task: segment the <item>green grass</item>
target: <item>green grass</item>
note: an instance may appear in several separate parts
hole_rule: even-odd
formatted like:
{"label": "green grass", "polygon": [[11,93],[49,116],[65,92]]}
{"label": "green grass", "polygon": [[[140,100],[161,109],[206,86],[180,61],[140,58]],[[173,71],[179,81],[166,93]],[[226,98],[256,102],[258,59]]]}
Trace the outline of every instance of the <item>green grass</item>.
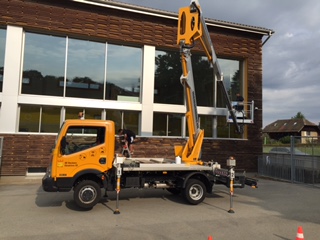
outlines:
{"label": "green grass", "polygon": [[[320,145],[315,145],[311,146],[309,145],[305,145],[299,144],[296,148],[301,151],[310,155],[320,156]],[[290,147],[290,145],[284,144],[282,145],[264,145],[263,148],[263,153],[269,153],[271,149],[271,148],[276,147]]]}

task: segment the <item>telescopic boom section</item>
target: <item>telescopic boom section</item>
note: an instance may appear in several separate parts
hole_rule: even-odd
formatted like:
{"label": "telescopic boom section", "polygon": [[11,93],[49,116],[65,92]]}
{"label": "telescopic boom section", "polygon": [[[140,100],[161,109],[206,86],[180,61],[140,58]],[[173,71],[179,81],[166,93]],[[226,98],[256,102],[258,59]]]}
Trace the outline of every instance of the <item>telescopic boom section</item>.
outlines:
{"label": "telescopic boom section", "polygon": [[195,163],[202,163],[199,159],[204,133],[200,128],[200,125],[198,117],[195,91],[191,60],[191,50],[197,40],[199,40],[204,50],[209,61],[213,68],[214,82],[217,82],[218,86],[221,89],[224,96],[231,116],[238,132],[240,132],[240,128],[237,123],[235,114],[232,108],[231,102],[228,96],[228,94],[223,82],[223,76],[212,43],[198,0],[192,0],[189,6],[180,9],[179,12],[177,43],[180,47],[182,70],[181,82],[185,89],[187,110],[186,115],[188,125],[189,139],[187,143],[183,149],[179,146],[176,147],[176,154],[182,152],[182,154],[179,154],[184,162]]}

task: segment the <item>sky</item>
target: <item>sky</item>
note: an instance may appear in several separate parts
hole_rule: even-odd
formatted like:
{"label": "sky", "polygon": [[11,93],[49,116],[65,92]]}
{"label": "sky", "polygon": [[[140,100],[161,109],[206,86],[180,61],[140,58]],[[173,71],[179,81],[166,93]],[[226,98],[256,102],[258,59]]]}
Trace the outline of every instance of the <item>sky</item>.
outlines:
{"label": "sky", "polygon": [[[263,47],[263,127],[279,119],[290,119],[300,112],[304,115],[306,119],[316,124],[320,122],[319,100],[320,85],[320,0],[314,0],[214,0],[199,0],[202,11],[205,18],[215,19],[271,29],[275,32]],[[178,13],[179,8],[190,5],[190,1],[186,0],[116,0],[121,2]]]}

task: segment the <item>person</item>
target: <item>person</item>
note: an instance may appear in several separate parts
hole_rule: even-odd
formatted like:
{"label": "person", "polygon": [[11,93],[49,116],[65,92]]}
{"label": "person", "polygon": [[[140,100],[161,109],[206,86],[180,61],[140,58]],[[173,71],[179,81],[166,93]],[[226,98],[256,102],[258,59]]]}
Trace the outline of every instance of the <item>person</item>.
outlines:
{"label": "person", "polygon": [[126,129],[119,129],[118,132],[119,135],[123,135],[123,139],[127,145],[131,155],[132,153],[133,155],[134,150],[133,145],[132,145],[136,136],[134,132],[130,130]]}
{"label": "person", "polygon": [[235,109],[238,111],[243,111],[244,108],[243,104],[244,98],[239,94],[241,93],[237,93],[236,96],[237,105],[235,105]]}
{"label": "person", "polygon": [[78,114],[78,118],[82,120],[84,120],[84,113],[83,112],[79,112]]}

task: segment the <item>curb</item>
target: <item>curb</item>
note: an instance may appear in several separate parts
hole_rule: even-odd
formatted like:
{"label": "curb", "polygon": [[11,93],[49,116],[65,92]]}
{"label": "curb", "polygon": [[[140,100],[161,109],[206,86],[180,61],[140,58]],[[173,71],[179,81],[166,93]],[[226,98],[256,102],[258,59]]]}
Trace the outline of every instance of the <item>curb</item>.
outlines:
{"label": "curb", "polygon": [[0,185],[7,185],[24,184],[41,184],[42,176],[1,176],[0,179]]}

